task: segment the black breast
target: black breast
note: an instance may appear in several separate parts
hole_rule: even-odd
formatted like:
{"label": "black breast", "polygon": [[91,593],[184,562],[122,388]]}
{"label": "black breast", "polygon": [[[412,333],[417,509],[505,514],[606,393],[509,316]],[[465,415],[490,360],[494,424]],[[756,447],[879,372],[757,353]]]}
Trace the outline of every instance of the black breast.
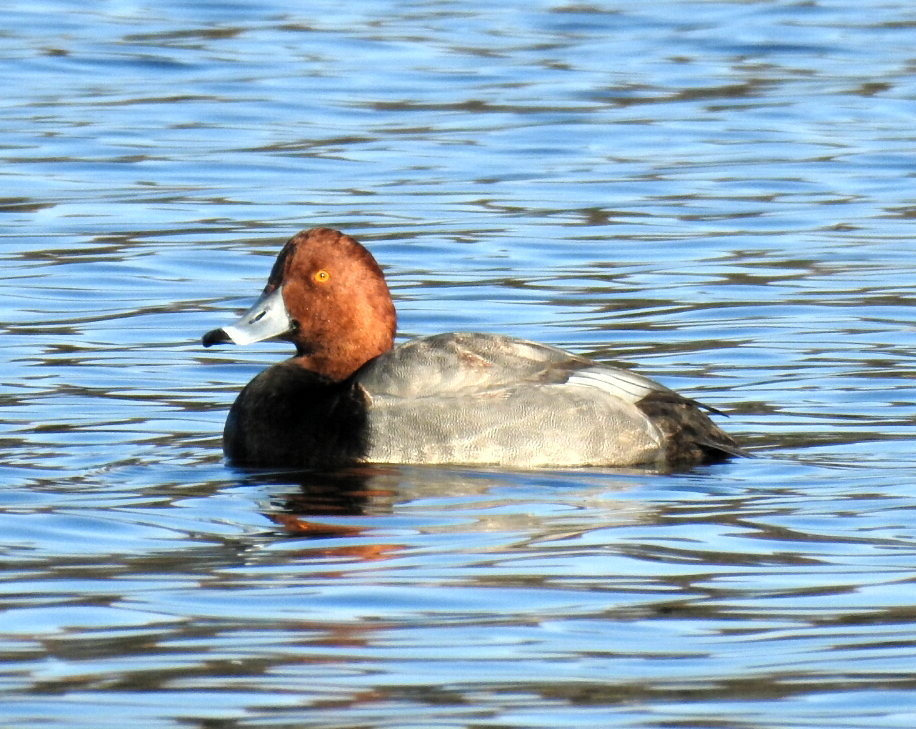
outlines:
{"label": "black breast", "polygon": [[241,392],[230,410],[224,430],[223,441],[224,450],[229,459],[237,465],[324,468],[343,466],[360,461],[367,453],[367,395],[361,387],[351,380],[336,382],[306,369],[290,360],[271,366],[252,380]]}

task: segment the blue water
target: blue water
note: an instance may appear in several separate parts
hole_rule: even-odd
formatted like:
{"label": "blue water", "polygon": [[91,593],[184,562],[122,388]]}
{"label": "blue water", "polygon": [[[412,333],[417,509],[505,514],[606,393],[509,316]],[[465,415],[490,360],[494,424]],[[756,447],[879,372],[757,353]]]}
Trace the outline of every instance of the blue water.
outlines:
{"label": "blue water", "polygon": [[[0,20],[0,337],[0,725],[54,727],[556,727],[679,727],[749,729],[913,727],[916,711],[916,520],[914,307],[914,8],[903,2],[622,2],[602,4],[368,3],[131,3],[14,3]],[[514,334],[623,364],[731,414],[721,425],[760,456],[673,475],[597,470],[555,472],[385,467],[326,477],[243,471],[224,464],[219,439],[228,407],[244,382],[290,352],[282,343],[204,351],[198,339],[254,301],[283,240],[314,224],[338,227],[364,241],[384,267],[398,307],[401,337],[467,329]]]}

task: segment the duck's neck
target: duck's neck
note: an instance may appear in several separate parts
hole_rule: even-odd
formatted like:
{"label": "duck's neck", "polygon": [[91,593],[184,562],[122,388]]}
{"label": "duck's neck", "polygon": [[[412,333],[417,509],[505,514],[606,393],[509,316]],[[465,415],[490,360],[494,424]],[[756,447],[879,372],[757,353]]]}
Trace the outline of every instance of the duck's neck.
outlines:
{"label": "duck's neck", "polygon": [[347,335],[322,342],[320,346],[312,348],[306,344],[297,342],[297,354],[294,360],[299,365],[334,381],[343,381],[370,360],[390,350],[394,342],[394,328],[373,329],[369,327],[358,327]]}

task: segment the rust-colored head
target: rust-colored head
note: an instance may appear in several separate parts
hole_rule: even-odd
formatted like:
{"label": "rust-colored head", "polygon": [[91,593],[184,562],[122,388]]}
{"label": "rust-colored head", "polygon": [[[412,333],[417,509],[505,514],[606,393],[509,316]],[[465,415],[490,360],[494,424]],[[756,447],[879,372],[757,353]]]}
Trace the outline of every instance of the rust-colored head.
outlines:
{"label": "rust-colored head", "polygon": [[338,381],[346,378],[367,361],[392,348],[396,324],[396,313],[382,272],[372,255],[354,239],[337,231],[325,228],[314,228],[297,234],[285,244],[274,265],[263,293],[257,303],[234,325],[213,331],[204,336],[204,346],[225,342],[246,343],[271,338],[280,338],[293,342],[297,350],[296,361],[304,367]]}

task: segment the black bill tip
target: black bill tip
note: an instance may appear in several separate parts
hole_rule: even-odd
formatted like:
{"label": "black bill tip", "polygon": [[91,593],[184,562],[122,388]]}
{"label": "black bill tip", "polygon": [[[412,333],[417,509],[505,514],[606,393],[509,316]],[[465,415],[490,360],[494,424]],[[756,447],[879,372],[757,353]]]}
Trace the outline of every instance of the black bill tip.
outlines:
{"label": "black bill tip", "polygon": [[213,345],[227,343],[231,343],[232,341],[228,334],[221,328],[217,328],[206,333],[202,338],[202,344],[205,348]]}

